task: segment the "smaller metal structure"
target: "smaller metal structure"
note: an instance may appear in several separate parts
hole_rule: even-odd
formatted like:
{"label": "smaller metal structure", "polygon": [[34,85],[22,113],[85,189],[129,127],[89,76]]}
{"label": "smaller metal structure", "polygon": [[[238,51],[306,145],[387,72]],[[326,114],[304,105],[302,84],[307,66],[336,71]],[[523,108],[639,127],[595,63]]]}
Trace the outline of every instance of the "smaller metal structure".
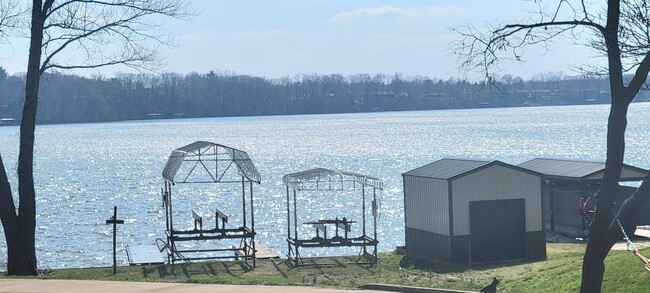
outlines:
{"label": "smaller metal structure", "polygon": [[[287,231],[288,259],[297,266],[303,264],[300,248],[350,247],[361,247],[364,255],[370,258],[369,263],[374,264],[377,260],[377,218],[378,214],[377,197],[377,190],[383,190],[383,183],[380,179],[366,176],[361,174],[350,172],[320,168],[284,175],[283,180],[286,186],[287,214]],[[297,191],[306,190],[361,190],[361,235],[353,238],[349,234],[352,230],[352,225],[358,223],[345,217],[337,217],[333,219],[321,219],[304,222],[305,225],[310,225],[315,229],[316,235],[311,238],[300,238],[298,232]],[[366,191],[372,191],[371,213],[373,222],[371,235],[368,236]],[[291,193],[294,201],[291,205]],[[373,249],[368,253],[368,248]]]}
{"label": "smaller metal structure", "polygon": [[[588,238],[588,227],[592,220],[598,201],[594,197],[601,186],[606,166],[605,162],[596,162],[570,159],[550,158],[536,158],[517,165],[520,167],[543,174],[542,193],[542,213],[545,231],[553,232],[574,238]],[[633,234],[636,226],[650,225],[650,203],[646,203],[640,208],[638,213],[627,222],[625,226],[627,233]],[[642,181],[647,174],[648,170],[623,163],[619,183]],[[637,191],[636,187],[620,185],[615,203],[621,203]]]}
{"label": "smaller metal structure", "polygon": [[[252,260],[255,268],[256,258],[254,218],[253,183],[259,184],[261,180],[260,176],[250,158],[246,152],[215,143],[203,141],[198,141],[172,151],[162,173],[164,181],[163,200],[166,216],[166,230],[167,242],[162,246],[161,251],[167,249],[168,261],[173,264],[178,260],[189,262],[195,260],[222,259],[241,259],[245,261]],[[241,184],[242,226],[238,227],[228,227],[229,218],[227,214],[214,207],[214,227],[210,227],[198,213],[192,209],[190,221],[194,221],[194,229],[183,230],[175,228],[172,195],[172,187],[178,183],[233,184]],[[224,239],[241,239],[238,247],[227,247],[179,249],[178,242],[223,240]],[[201,203],[202,199],[195,199],[197,203]],[[249,208],[247,211],[247,198],[249,202]]]}

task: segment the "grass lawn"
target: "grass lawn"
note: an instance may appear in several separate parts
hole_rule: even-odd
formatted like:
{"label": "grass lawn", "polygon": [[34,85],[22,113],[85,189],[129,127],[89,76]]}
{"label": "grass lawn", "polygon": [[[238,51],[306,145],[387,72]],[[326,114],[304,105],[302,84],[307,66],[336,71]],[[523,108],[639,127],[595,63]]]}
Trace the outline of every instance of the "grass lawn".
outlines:
{"label": "grass lawn", "polygon": [[[577,292],[579,288],[582,255],[585,247],[583,244],[569,244],[547,243],[548,257],[546,261],[522,263],[514,263],[467,266],[436,264],[425,267],[399,267],[402,256],[391,253],[380,254],[380,264],[376,266],[357,264],[355,257],[322,258],[313,260],[326,265],[314,266],[292,267],[283,260],[258,260],[256,270],[244,262],[205,262],[190,264],[163,265],[118,267],[116,275],[112,275],[112,268],[60,269],[48,271],[38,278],[51,279],[72,279],[173,282],[283,285],[307,285],[341,287],[358,287],[365,284],[378,283],[477,291],[482,287],[490,283],[493,276],[501,280],[499,287],[500,292]],[[650,274],[646,272],[643,265],[632,253],[624,251],[612,251],[607,259],[603,292],[650,292]],[[650,249],[643,249],[641,253],[650,257]]]}

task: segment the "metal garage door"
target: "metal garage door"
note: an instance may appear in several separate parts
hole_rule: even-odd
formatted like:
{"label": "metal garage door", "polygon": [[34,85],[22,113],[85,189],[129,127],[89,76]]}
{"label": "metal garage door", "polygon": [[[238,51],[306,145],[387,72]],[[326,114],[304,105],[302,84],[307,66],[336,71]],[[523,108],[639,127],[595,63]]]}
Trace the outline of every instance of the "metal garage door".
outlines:
{"label": "metal garage door", "polygon": [[492,261],[524,258],[525,244],[525,210],[524,199],[515,199],[511,200],[470,201],[470,223],[471,261]]}

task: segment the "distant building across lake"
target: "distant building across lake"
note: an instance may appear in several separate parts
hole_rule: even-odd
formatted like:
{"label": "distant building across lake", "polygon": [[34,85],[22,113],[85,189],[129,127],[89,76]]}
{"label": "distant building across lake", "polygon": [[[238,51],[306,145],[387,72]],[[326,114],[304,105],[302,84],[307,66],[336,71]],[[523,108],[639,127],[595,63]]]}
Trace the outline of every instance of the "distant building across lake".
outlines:
{"label": "distant building across lake", "polygon": [[16,119],[12,118],[0,118],[0,125],[18,125],[18,123]]}
{"label": "distant building across lake", "polygon": [[149,113],[145,115],[147,119],[155,119],[172,118],[177,119],[181,118],[185,118],[185,114],[183,113],[174,113],[170,115],[164,115],[161,113]]}

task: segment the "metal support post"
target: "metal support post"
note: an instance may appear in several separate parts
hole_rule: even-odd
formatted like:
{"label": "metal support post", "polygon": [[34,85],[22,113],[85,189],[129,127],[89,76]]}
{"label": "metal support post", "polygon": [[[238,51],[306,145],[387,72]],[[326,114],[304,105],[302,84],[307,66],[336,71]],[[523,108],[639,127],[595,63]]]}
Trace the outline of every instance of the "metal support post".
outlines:
{"label": "metal support post", "polygon": [[255,232],[254,211],[253,188],[252,181],[251,183],[249,180],[250,201],[251,225],[251,229],[253,233],[252,240],[251,239],[252,244],[253,254],[253,267],[256,268],[256,251],[255,236],[256,232]]}
{"label": "metal support post", "polygon": [[106,220],[106,224],[112,224],[113,226],[113,273],[115,276],[116,272],[116,228],[117,224],[124,224],[124,220],[117,220],[117,206],[114,206],[114,213],[113,215],[110,219]]}

